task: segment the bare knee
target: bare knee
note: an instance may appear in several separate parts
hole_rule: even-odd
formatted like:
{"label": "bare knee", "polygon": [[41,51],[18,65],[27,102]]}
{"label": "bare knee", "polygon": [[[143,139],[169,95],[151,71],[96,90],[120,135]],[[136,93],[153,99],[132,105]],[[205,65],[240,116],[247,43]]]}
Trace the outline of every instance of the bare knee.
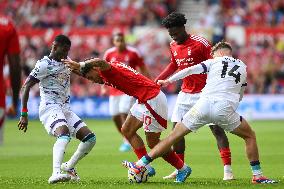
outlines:
{"label": "bare knee", "polygon": [[122,135],[128,139],[129,139],[136,133],[134,132],[125,125],[123,125],[121,129],[121,131]]}

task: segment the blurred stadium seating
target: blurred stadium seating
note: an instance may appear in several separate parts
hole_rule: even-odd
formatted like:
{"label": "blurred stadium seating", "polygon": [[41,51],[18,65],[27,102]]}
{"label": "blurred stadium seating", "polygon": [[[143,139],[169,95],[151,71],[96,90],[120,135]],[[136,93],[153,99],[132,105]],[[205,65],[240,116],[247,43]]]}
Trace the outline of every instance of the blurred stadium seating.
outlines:
{"label": "blurred stadium seating", "polygon": [[[183,3],[197,4],[202,2],[203,9],[199,9],[199,17],[189,26],[189,30],[194,33],[206,36],[213,44],[224,38],[230,41],[234,46],[236,56],[248,64],[249,82],[247,93],[284,93],[284,0],[253,0],[249,1],[241,0],[192,0],[188,1],[176,0],[68,0],[64,1],[48,0],[9,0],[0,2],[0,11],[11,17],[16,24],[20,37],[22,52],[22,59],[26,76],[32,68],[37,60],[48,53],[51,40],[58,33],[68,34],[72,40],[72,48],[70,54],[71,59],[80,60],[93,56],[102,56],[105,50],[111,46],[111,34],[118,30],[125,32],[127,41],[139,49],[151,71],[152,77],[157,76],[169,61],[169,45],[170,39],[167,33],[160,25],[161,19],[174,10],[185,10],[180,8]],[[76,96],[89,96],[100,95],[100,87],[96,85],[90,87],[91,83],[75,76],[72,79],[72,93]],[[167,87],[167,93],[174,93],[178,90],[178,86],[172,86]],[[242,31],[243,35],[234,35],[236,31]],[[38,94],[35,87],[33,93]],[[190,18],[190,11],[186,14]],[[230,39],[230,32],[234,37]]]}

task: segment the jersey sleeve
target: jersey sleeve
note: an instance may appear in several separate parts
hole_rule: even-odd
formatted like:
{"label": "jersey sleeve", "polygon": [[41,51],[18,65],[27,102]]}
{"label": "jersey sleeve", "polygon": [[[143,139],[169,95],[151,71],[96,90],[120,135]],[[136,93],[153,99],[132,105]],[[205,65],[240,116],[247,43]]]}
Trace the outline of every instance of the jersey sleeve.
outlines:
{"label": "jersey sleeve", "polygon": [[47,63],[44,61],[38,61],[35,66],[35,67],[31,72],[29,76],[32,79],[36,80],[38,82],[40,81],[47,76]]}
{"label": "jersey sleeve", "polygon": [[209,46],[202,45],[201,50],[203,53],[202,53],[204,57],[204,60],[211,59],[212,59],[211,50],[211,46],[209,42],[208,41]]}
{"label": "jersey sleeve", "polygon": [[12,24],[10,25],[11,27],[11,34],[10,39],[8,43],[8,54],[18,54],[20,53],[20,49],[19,40],[17,32]]}
{"label": "jersey sleeve", "polygon": [[134,52],[134,56],[136,65],[137,67],[141,67],[145,65],[144,60],[140,53],[138,52]]}
{"label": "jersey sleeve", "polygon": [[171,52],[171,59],[170,63],[163,71],[155,80],[156,83],[158,80],[162,80],[165,79],[174,73],[178,68],[178,67],[175,60],[173,55],[172,52],[173,51],[169,51]]}
{"label": "jersey sleeve", "polygon": [[207,71],[204,63],[200,63],[202,64],[198,64],[194,66],[186,68],[178,72],[171,76],[168,80],[171,82],[173,82],[184,78],[190,75],[197,74],[206,73]]}
{"label": "jersey sleeve", "polygon": [[107,50],[104,54],[103,59],[107,61],[108,62],[110,62],[109,54]]}

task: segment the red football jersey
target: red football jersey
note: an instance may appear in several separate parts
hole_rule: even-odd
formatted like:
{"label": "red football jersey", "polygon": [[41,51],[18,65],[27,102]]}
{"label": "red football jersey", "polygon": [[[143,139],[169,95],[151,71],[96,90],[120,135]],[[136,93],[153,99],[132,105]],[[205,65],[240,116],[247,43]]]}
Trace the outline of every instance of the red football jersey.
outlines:
{"label": "red football jersey", "polygon": [[10,54],[16,54],[20,53],[20,49],[18,37],[17,33],[12,23],[7,17],[3,16],[0,15],[0,107],[4,107],[5,105],[5,93],[6,91],[4,83],[3,73],[4,61],[5,55]]}
{"label": "red football jersey", "polygon": [[[120,53],[116,47],[113,47],[107,50],[104,55],[104,59],[108,62],[116,61],[121,62],[131,67],[132,68],[137,69],[137,67],[140,67],[145,65],[143,59],[140,54],[135,48],[128,46],[126,46],[126,49]],[[125,94],[117,89],[110,87],[110,95],[111,95],[115,96]]]}
{"label": "red football jersey", "polygon": [[100,74],[104,81],[106,85],[108,85],[116,88],[128,95],[136,98],[141,102],[143,103],[150,99],[151,99],[158,95],[160,91],[160,86],[158,85],[154,82],[141,74],[134,69],[127,65],[123,63],[119,62],[115,61],[117,62],[111,62],[111,69],[105,71],[101,71]]}
{"label": "red football jersey", "polygon": [[[177,70],[181,70],[188,67],[201,63],[201,62],[211,58],[211,46],[207,40],[199,36],[190,35],[186,41],[182,44],[177,44],[174,40],[170,45],[171,57],[171,61],[167,68],[154,80],[156,81],[161,79],[165,79],[175,72]],[[206,82],[207,75],[202,74],[191,75],[183,79],[183,83],[181,89],[184,93],[200,93],[204,86],[205,86]]]}

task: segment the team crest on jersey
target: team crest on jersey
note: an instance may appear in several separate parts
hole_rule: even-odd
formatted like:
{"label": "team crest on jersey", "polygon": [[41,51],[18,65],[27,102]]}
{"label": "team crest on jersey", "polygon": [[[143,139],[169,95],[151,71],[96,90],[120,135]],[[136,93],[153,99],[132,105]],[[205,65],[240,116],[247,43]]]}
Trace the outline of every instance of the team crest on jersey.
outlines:
{"label": "team crest on jersey", "polygon": [[116,61],[116,58],[114,57],[112,57],[110,61],[111,62]]}
{"label": "team crest on jersey", "polygon": [[175,50],[174,52],[174,56],[177,56],[177,52]]}
{"label": "team crest on jersey", "polygon": [[125,56],[125,57],[124,61],[127,62],[129,61],[129,56]]}
{"label": "team crest on jersey", "polygon": [[188,56],[192,55],[191,54],[191,50],[192,49],[188,48]]}

